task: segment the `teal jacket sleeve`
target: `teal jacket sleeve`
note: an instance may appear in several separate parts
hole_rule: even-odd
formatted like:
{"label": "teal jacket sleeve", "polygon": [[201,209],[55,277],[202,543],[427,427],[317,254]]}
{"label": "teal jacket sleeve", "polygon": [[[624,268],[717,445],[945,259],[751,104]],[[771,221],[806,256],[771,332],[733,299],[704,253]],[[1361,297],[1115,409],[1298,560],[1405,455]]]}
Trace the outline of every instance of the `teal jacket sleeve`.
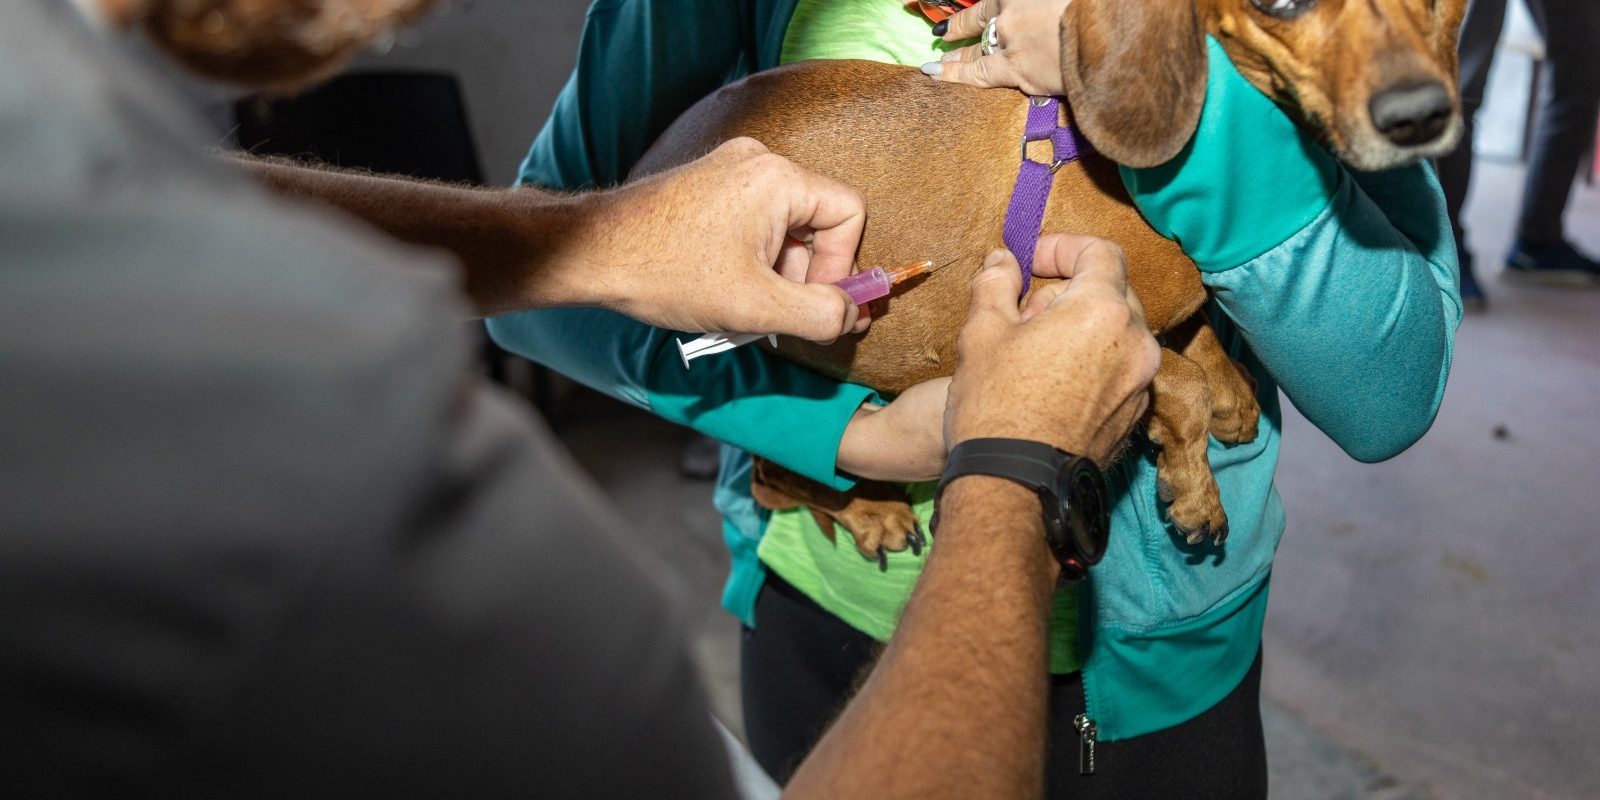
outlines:
{"label": "teal jacket sleeve", "polygon": [[596,0],[587,14],[574,69],[522,165],[519,183],[569,190],[617,185],[661,133],[692,104],[747,72],[751,63],[748,3],[737,0]]}
{"label": "teal jacket sleeve", "polygon": [[[489,333],[500,346],[548,366],[602,392],[783,465],[803,475],[844,491],[855,481],[835,468],[837,449],[846,425],[862,403],[877,398],[869,388],[838,383],[751,346],[695,361],[693,369],[685,369],[673,340],[684,335],[652,328],[612,312],[593,309],[553,309],[505,315],[487,321]],[[735,0],[597,0],[586,20],[577,66],[522,166],[521,183],[570,190],[620,183],[656,137],[683,111],[744,71],[748,61],[746,3]]]}
{"label": "teal jacket sleeve", "polygon": [[489,320],[488,327],[496,342],[602,392],[783,465],[803,475],[844,491],[854,485],[854,478],[835,469],[837,449],[846,425],[863,402],[878,400],[868,388],[834,381],[749,346],[694,361],[692,370],[685,368],[673,338],[692,336],[649,327],[612,312],[596,309],[552,309],[506,315]]}
{"label": "teal jacket sleeve", "polygon": [[1236,71],[1216,40],[1210,40],[1207,96],[1195,137],[1173,161],[1150,169],[1122,169],[1123,180],[1146,219],[1164,235],[1179,242],[1199,266],[1220,310],[1236,323],[1251,349],[1299,410],[1357,460],[1371,462],[1393,457],[1421,438],[1438,412],[1450,366],[1454,335],[1461,318],[1456,255],[1440,188],[1430,165],[1420,164],[1379,173],[1361,173],[1345,168]]}

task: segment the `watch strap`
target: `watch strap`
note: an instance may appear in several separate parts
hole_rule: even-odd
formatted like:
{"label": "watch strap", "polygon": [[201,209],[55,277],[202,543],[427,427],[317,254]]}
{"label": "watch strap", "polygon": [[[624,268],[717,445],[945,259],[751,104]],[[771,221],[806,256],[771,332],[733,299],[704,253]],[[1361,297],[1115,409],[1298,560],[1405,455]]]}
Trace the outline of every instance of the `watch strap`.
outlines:
{"label": "watch strap", "polygon": [[1003,438],[968,439],[958,444],[949,454],[938,489],[940,493],[949,482],[961,476],[976,474],[1007,478],[1036,491],[1053,488],[1060,465],[1074,457],[1050,445],[1034,441]]}
{"label": "watch strap", "polygon": [[[1002,438],[969,439],[957,445],[950,453],[937,490],[933,527],[937,528],[939,496],[950,482],[965,475],[984,475],[1011,480],[1035,491],[1040,500],[1046,544],[1062,568],[1060,579],[1064,583],[1074,583],[1086,577],[1088,568],[1103,556],[1107,527],[1103,479],[1093,462],[1037,441]],[[1069,496],[1084,487],[1082,481],[1088,481],[1087,496],[1061,497],[1063,489]]]}

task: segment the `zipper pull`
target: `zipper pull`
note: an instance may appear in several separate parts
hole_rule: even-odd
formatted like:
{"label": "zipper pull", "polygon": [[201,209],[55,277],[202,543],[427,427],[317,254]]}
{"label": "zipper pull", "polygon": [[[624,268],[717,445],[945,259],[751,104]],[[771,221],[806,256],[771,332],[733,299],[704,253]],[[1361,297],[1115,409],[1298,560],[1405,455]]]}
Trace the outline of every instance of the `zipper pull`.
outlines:
{"label": "zipper pull", "polygon": [[1095,775],[1095,747],[1097,740],[1097,729],[1095,723],[1085,714],[1078,714],[1074,720],[1074,725],[1080,736],[1080,775]]}

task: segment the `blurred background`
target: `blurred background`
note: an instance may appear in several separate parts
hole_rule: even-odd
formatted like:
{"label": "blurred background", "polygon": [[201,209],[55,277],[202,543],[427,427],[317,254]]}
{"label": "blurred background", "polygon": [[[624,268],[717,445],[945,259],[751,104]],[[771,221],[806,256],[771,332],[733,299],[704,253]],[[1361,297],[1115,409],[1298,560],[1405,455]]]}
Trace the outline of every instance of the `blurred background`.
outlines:
{"label": "blurred background", "polygon": [[[1575,798],[1600,796],[1600,678],[1600,423],[1600,292],[1509,287],[1495,281],[1512,234],[1542,46],[1519,0],[1509,17],[1478,134],[1478,164],[1467,213],[1479,274],[1492,298],[1489,312],[1467,316],[1457,336],[1453,375],[1439,418],[1425,440],[1397,459],[1376,466],[1355,463],[1287,404],[1278,484],[1289,514],[1267,626],[1264,695],[1272,794],[1279,798]],[[583,0],[458,0],[359,61],[347,76],[291,102],[210,95],[219,136],[260,152],[305,153],[339,165],[506,186],[571,69],[586,4]],[[692,435],[486,347],[486,368],[535,405],[630,518],[638,547],[653,556],[699,623],[694,647],[720,718],[738,734],[738,623],[717,606],[727,559]],[[1568,231],[1581,249],[1600,253],[1600,200],[1591,159],[1568,211]]]}

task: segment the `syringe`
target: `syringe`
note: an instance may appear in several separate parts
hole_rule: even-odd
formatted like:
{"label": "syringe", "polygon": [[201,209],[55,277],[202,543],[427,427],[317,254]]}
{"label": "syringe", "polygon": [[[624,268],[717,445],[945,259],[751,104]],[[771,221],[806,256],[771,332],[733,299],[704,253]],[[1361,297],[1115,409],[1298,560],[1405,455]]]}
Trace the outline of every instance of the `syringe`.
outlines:
{"label": "syringe", "polygon": [[[834,285],[844,290],[858,306],[888,295],[892,286],[916,276],[928,273],[938,268],[932,260],[923,260],[889,268],[877,266],[834,282]],[[694,340],[677,342],[685,369],[694,358],[733,349],[761,338],[763,334],[741,334],[707,333]],[[776,339],[772,336],[772,344],[776,347]]]}
{"label": "syringe", "polygon": [[858,306],[889,294],[892,286],[910,278],[927,273],[936,268],[932,260],[924,260],[890,268],[875,267],[842,279],[833,284],[845,291]]}

